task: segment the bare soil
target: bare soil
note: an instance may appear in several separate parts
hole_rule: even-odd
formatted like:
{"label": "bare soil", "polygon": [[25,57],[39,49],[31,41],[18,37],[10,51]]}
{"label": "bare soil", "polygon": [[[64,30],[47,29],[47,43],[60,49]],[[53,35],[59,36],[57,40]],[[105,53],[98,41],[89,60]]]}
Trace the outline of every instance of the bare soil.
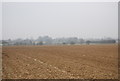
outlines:
{"label": "bare soil", "polygon": [[59,46],[5,46],[2,48],[3,52],[2,53],[2,65],[3,79],[74,79],[99,79],[117,79],[118,77],[118,45],[63,45]]}

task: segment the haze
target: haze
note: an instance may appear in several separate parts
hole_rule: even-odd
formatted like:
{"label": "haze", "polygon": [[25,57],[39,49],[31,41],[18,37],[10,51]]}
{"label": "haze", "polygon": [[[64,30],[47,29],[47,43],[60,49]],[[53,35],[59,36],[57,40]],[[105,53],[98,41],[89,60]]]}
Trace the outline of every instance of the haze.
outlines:
{"label": "haze", "polygon": [[43,36],[47,35],[54,38],[61,37],[69,37],[88,38],[101,38],[106,37],[117,38],[118,36],[118,7],[117,2],[85,2],[87,3],[79,2],[39,2],[4,2],[2,5],[2,16],[3,32],[2,30],[3,39],[7,39],[26,38],[36,38],[39,36]]}

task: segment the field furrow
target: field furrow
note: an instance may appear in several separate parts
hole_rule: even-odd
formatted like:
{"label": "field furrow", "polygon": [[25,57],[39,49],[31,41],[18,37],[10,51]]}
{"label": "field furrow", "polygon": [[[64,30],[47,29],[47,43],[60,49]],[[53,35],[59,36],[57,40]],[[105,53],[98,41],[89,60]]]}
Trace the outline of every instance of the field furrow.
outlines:
{"label": "field furrow", "polygon": [[23,79],[73,79],[71,78],[78,79],[117,79],[118,77],[118,46],[116,45],[68,45],[70,46],[64,45],[60,45],[62,46],[7,46],[3,47],[2,60],[3,58],[3,78],[6,79],[18,79],[16,78]]}

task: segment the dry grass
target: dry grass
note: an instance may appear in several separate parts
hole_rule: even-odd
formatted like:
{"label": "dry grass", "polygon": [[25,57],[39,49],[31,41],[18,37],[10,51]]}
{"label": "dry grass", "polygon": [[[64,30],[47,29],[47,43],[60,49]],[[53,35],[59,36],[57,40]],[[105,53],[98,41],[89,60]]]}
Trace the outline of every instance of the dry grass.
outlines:
{"label": "dry grass", "polygon": [[68,79],[72,78],[89,79],[117,79],[117,73],[118,67],[117,69],[118,63],[118,46],[116,45],[68,45],[70,46],[65,45],[61,46],[13,46],[3,47],[3,78],[6,79],[18,79],[16,78],[23,79],[47,79]]}

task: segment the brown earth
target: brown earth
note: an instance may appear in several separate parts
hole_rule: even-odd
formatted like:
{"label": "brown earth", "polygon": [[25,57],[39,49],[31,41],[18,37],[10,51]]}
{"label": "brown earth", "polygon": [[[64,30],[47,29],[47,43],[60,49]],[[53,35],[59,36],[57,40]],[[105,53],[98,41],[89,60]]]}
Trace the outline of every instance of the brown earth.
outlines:
{"label": "brown earth", "polygon": [[118,78],[118,45],[62,45],[60,46],[5,46],[1,49],[3,49],[2,55],[3,65],[2,71],[3,69],[3,79],[69,79],[73,78],[78,79],[116,79]]}
{"label": "brown earth", "polygon": [[0,46],[0,81],[2,78],[2,46]]}

